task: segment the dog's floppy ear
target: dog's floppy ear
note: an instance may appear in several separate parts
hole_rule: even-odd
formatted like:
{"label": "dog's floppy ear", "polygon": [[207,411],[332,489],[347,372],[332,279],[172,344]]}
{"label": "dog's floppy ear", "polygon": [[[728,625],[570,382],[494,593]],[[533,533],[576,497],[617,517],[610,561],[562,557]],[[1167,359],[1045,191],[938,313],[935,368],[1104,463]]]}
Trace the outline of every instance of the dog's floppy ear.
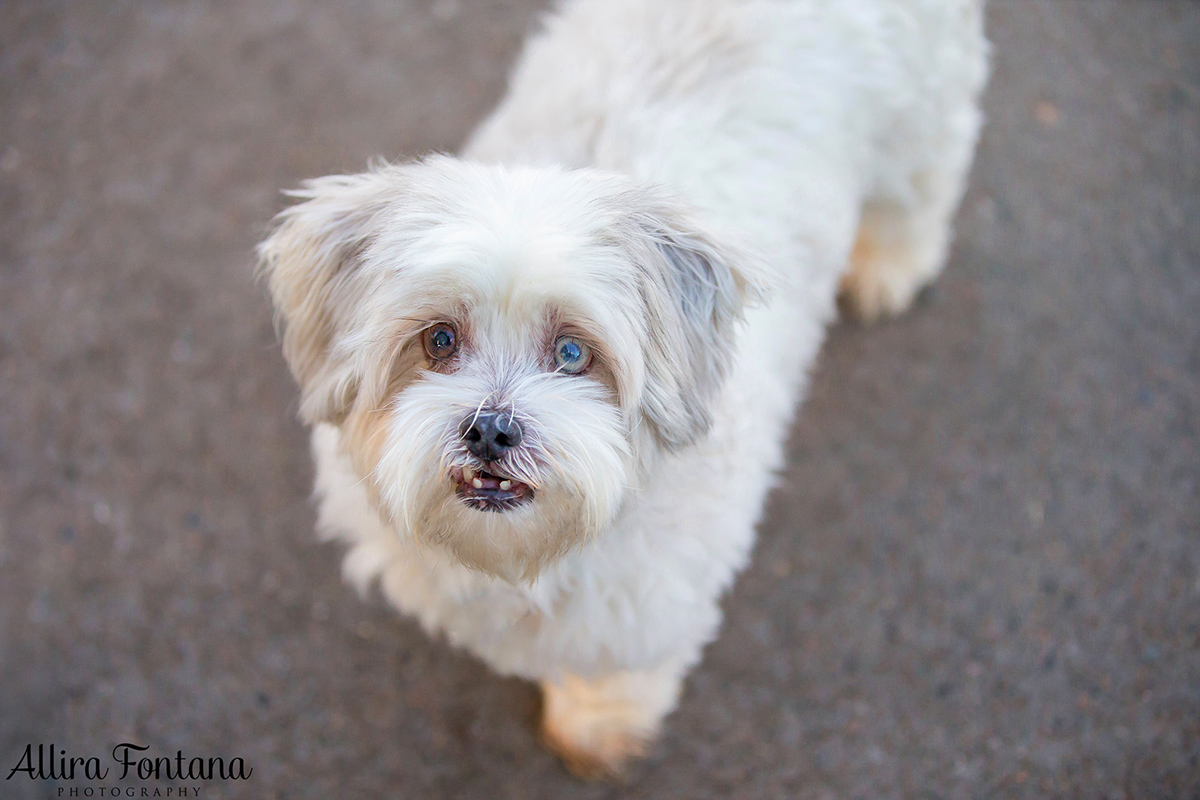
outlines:
{"label": "dog's floppy ear", "polygon": [[283,354],[301,389],[300,416],[307,422],[340,422],[352,405],[358,390],[358,379],[351,353],[338,345],[347,332],[353,311],[368,290],[359,268],[364,250],[369,246],[374,219],[400,195],[395,167],[384,167],[356,175],[334,175],[307,181],[291,195],[303,200],[278,214],[273,232],[258,248],[260,273],[266,276],[281,330]]}
{"label": "dog's floppy ear", "polygon": [[749,253],[713,239],[689,215],[664,198],[649,193],[641,198],[637,211],[626,217],[627,230],[621,235],[639,267],[640,295],[646,307],[649,336],[643,347],[646,372],[642,402],[643,412],[663,447],[674,449],[693,443],[707,432],[711,424],[711,403],[721,385],[729,365],[736,328],[747,305],[761,299],[766,289],[766,272]]}

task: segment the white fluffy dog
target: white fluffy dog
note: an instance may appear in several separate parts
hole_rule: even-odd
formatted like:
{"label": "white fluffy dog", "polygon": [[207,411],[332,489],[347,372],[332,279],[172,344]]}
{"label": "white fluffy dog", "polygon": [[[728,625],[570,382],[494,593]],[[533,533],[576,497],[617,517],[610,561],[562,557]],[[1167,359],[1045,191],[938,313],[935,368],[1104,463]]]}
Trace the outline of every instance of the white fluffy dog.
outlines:
{"label": "white fluffy dog", "polygon": [[564,4],[529,43],[499,109],[477,130],[460,159],[441,157],[309,181],[259,251],[281,322],[284,354],[302,390],[301,417],[312,424],[320,530],[351,545],[344,572],[362,588],[378,578],[389,601],[503,672],[539,681],[544,689],[544,737],[579,773],[616,772],[654,738],[679,696],[682,679],[720,627],[719,599],[749,557],[755,524],[782,457],[782,444],[839,293],[865,318],[901,311],[940,270],[980,124],[978,99],[987,71],[981,0],[576,0]]}

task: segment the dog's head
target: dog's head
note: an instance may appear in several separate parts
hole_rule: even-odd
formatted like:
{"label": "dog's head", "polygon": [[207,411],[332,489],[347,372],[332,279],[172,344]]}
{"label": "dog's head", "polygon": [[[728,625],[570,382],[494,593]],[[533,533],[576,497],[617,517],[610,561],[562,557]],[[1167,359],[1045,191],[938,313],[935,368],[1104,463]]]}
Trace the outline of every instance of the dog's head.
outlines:
{"label": "dog's head", "polygon": [[685,447],[706,433],[743,304],[759,290],[743,259],[716,244],[667,197],[614,175],[593,171],[486,167],[441,157],[414,164],[378,167],[364,174],[310,180],[297,195],[304,201],[284,211],[258,252],[282,326],[283,352],[301,388],[301,415],[307,422],[338,424],[347,453],[382,511],[400,530],[452,553],[461,563],[508,580],[531,580],[549,563],[603,531],[659,453]]}

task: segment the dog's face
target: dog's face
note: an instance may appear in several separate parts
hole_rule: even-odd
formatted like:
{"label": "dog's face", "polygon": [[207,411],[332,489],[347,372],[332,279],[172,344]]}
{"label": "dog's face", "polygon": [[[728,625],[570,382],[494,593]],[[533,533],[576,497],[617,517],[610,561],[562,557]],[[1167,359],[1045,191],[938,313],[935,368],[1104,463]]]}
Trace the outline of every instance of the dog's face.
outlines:
{"label": "dog's face", "polygon": [[437,158],[420,163],[310,181],[298,195],[306,200],[281,213],[276,230],[258,249],[282,326],[284,354],[302,389],[301,417],[340,426],[342,443],[381,512],[400,530],[451,553],[461,563],[507,580],[530,580],[561,555],[593,538],[609,524],[659,453],[685,447],[707,432],[709,407],[723,376],[737,319],[757,282],[670,202],[617,176],[592,171],[508,170]]}

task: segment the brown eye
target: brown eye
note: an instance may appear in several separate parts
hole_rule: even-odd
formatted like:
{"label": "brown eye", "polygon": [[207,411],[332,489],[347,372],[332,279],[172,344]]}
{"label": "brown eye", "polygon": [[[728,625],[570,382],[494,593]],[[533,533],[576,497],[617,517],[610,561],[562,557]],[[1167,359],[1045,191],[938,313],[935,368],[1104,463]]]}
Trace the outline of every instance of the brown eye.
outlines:
{"label": "brown eye", "polygon": [[458,346],[456,332],[453,326],[445,323],[438,323],[425,330],[423,340],[425,351],[433,360],[443,360],[453,355],[456,351]]}

